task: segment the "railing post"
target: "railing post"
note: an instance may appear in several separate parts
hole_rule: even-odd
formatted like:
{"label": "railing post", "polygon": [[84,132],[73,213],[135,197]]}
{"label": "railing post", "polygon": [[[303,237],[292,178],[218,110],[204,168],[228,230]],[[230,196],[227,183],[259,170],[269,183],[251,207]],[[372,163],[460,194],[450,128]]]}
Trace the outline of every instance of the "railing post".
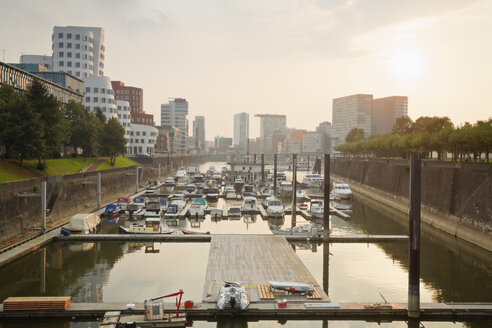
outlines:
{"label": "railing post", "polygon": [[47,182],[42,180],[41,185],[41,233],[45,234],[46,230],[46,217],[47,205],[46,201],[47,201],[46,197],[47,191]]}
{"label": "railing post", "polygon": [[323,207],[324,205],[323,226],[323,237],[326,243],[330,236],[330,205],[329,201],[330,187],[330,154],[325,154],[324,173],[324,202]]}
{"label": "railing post", "polygon": [[421,205],[421,154],[411,154],[410,165],[409,207],[409,233],[410,237],[409,252],[409,274],[408,297],[408,317],[415,319],[420,317],[420,292],[419,288],[420,268],[420,227]]}

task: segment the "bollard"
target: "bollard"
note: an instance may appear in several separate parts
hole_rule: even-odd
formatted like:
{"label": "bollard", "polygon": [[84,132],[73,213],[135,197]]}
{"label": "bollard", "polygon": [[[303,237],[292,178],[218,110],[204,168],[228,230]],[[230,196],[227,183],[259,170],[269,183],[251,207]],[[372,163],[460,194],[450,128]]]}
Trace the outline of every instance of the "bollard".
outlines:
{"label": "bollard", "polygon": [[419,289],[420,267],[420,232],[421,198],[421,154],[411,154],[410,163],[409,203],[409,230],[409,274],[408,297],[408,317],[411,318],[416,319],[420,317],[420,293]]}
{"label": "bollard", "polygon": [[329,226],[330,228],[329,204],[330,205],[329,201],[330,187],[330,154],[325,154],[324,175],[324,206],[323,225],[324,229],[323,230],[323,237],[326,243],[330,236],[330,231]]}

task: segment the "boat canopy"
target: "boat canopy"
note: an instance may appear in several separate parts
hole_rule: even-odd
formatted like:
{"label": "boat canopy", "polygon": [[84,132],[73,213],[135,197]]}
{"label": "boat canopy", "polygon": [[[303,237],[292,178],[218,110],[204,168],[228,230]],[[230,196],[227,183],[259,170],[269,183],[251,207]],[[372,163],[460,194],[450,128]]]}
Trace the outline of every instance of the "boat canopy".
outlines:
{"label": "boat canopy", "polygon": [[104,212],[107,213],[117,212],[117,206],[113,204],[109,204],[111,205],[107,205]]}
{"label": "boat canopy", "polygon": [[205,199],[201,198],[194,198],[193,201],[193,203],[197,203],[201,205],[206,205],[206,203]]}
{"label": "boat canopy", "polygon": [[145,203],[145,197],[136,197],[134,200],[135,203]]}
{"label": "boat canopy", "polygon": [[119,203],[130,203],[131,201],[130,197],[119,197],[117,201]]}
{"label": "boat canopy", "polygon": [[161,206],[167,206],[167,201],[165,200],[161,200],[159,201]]}
{"label": "boat canopy", "polygon": [[319,206],[323,205],[322,201],[311,201],[311,205],[321,205]]}
{"label": "boat canopy", "polygon": [[77,214],[72,217],[71,218],[67,226],[66,227],[67,230],[74,231],[89,231],[91,230],[99,224],[100,220],[98,216],[92,213],[84,213],[80,214]]}

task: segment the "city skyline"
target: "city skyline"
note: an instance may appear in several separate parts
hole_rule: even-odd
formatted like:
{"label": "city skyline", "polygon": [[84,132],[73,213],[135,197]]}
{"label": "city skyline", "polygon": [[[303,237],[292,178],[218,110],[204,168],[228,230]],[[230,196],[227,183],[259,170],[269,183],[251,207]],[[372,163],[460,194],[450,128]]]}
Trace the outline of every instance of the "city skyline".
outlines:
{"label": "city skyline", "polygon": [[[288,127],[313,130],[319,121],[332,121],[332,99],[359,93],[373,94],[375,98],[397,95],[409,96],[409,115],[413,120],[420,116],[449,116],[455,124],[489,118],[492,101],[488,96],[492,69],[487,63],[491,48],[487,32],[491,26],[492,4],[487,1],[441,1],[429,5],[425,2],[393,2],[383,7],[382,2],[345,1],[327,5],[310,2],[295,4],[268,2],[257,3],[217,2],[215,7],[195,2],[192,12],[187,4],[165,4],[158,2],[89,2],[83,6],[77,3],[23,1],[2,4],[1,25],[5,30],[16,25],[16,33],[1,35],[2,62],[19,62],[21,54],[51,55],[51,36],[54,26],[98,26],[104,28],[106,52],[104,74],[114,80],[121,80],[146,90],[144,111],[154,115],[155,122],[160,122],[160,104],[166,103],[168,97],[186,97],[191,104],[190,115],[205,115],[207,119],[207,140],[218,134],[233,136],[233,115],[242,111],[253,115],[261,113],[286,114]],[[258,118],[250,121],[250,138],[256,138],[260,132]],[[26,22],[21,27],[13,22]]]}

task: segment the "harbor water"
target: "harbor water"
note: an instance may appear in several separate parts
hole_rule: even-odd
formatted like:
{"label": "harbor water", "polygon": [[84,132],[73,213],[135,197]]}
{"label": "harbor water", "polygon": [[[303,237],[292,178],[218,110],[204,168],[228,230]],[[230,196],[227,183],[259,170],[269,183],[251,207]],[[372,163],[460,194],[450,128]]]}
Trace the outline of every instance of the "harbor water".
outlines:
{"label": "harbor water", "polygon": [[[201,301],[209,251],[209,243],[127,243],[119,242],[73,243],[55,242],[0,269],[0,300],[13,296],[53,296],[70,295],[73,302],[140,302],[184,289],[184,300]],[[382,296],[389,302],[406,302],[408,290],[408,244],[404,242],[387,242],[374,244],[354,243],[292,243],[296,253],[333,302],[367,302],[374,303],[383,301]],[[423,225],[421,241],[421,268],[420,291],[421,302],[492,302],[492,254]],[[356,196],[350,203],[354,212],[349,221],[332,215],[333,234],[379,234],[408,235],[407,218],[401,213],[383,208],[371,201]],[[271,234],[269,226],[273,220],[262,219],[259,214],[235,219],[214,220],[208,216],[203,220],[181,219],[180,227],[219,234]],[[226,320],[217,322],[193,322],[193,327],[299,327],[408,327],[405,321],[383,322],[349,321],[302,321],[290,320],[286,322],[269,321],[251,322],[235,320]],[[97,323],[52,321],[6,322],[0,322],[0,327],[97,327]],[[492,322],[475,321],[471,322],[422,322],[423,327],[492,327]],[[272,223],[285,227],[291,227],[291,216],[287,215],[282,219],[278,219]],[[241,201],[227,201],[220,199],[214,206],[240,206]],[[103,232],[108,233],[118,233],[117,226],[103,223]],[[304,223],[304,219],[298,214],[297,223]],[[223,163],[212,163],[219,170]],[[303,172],[298,172],[298,180],[302,180]],[[204,164],[200,170],[205,171],[209,164]],[[118,224],[129,224],[121,219]],[[286,197],[285,204],[291,201]]]}

